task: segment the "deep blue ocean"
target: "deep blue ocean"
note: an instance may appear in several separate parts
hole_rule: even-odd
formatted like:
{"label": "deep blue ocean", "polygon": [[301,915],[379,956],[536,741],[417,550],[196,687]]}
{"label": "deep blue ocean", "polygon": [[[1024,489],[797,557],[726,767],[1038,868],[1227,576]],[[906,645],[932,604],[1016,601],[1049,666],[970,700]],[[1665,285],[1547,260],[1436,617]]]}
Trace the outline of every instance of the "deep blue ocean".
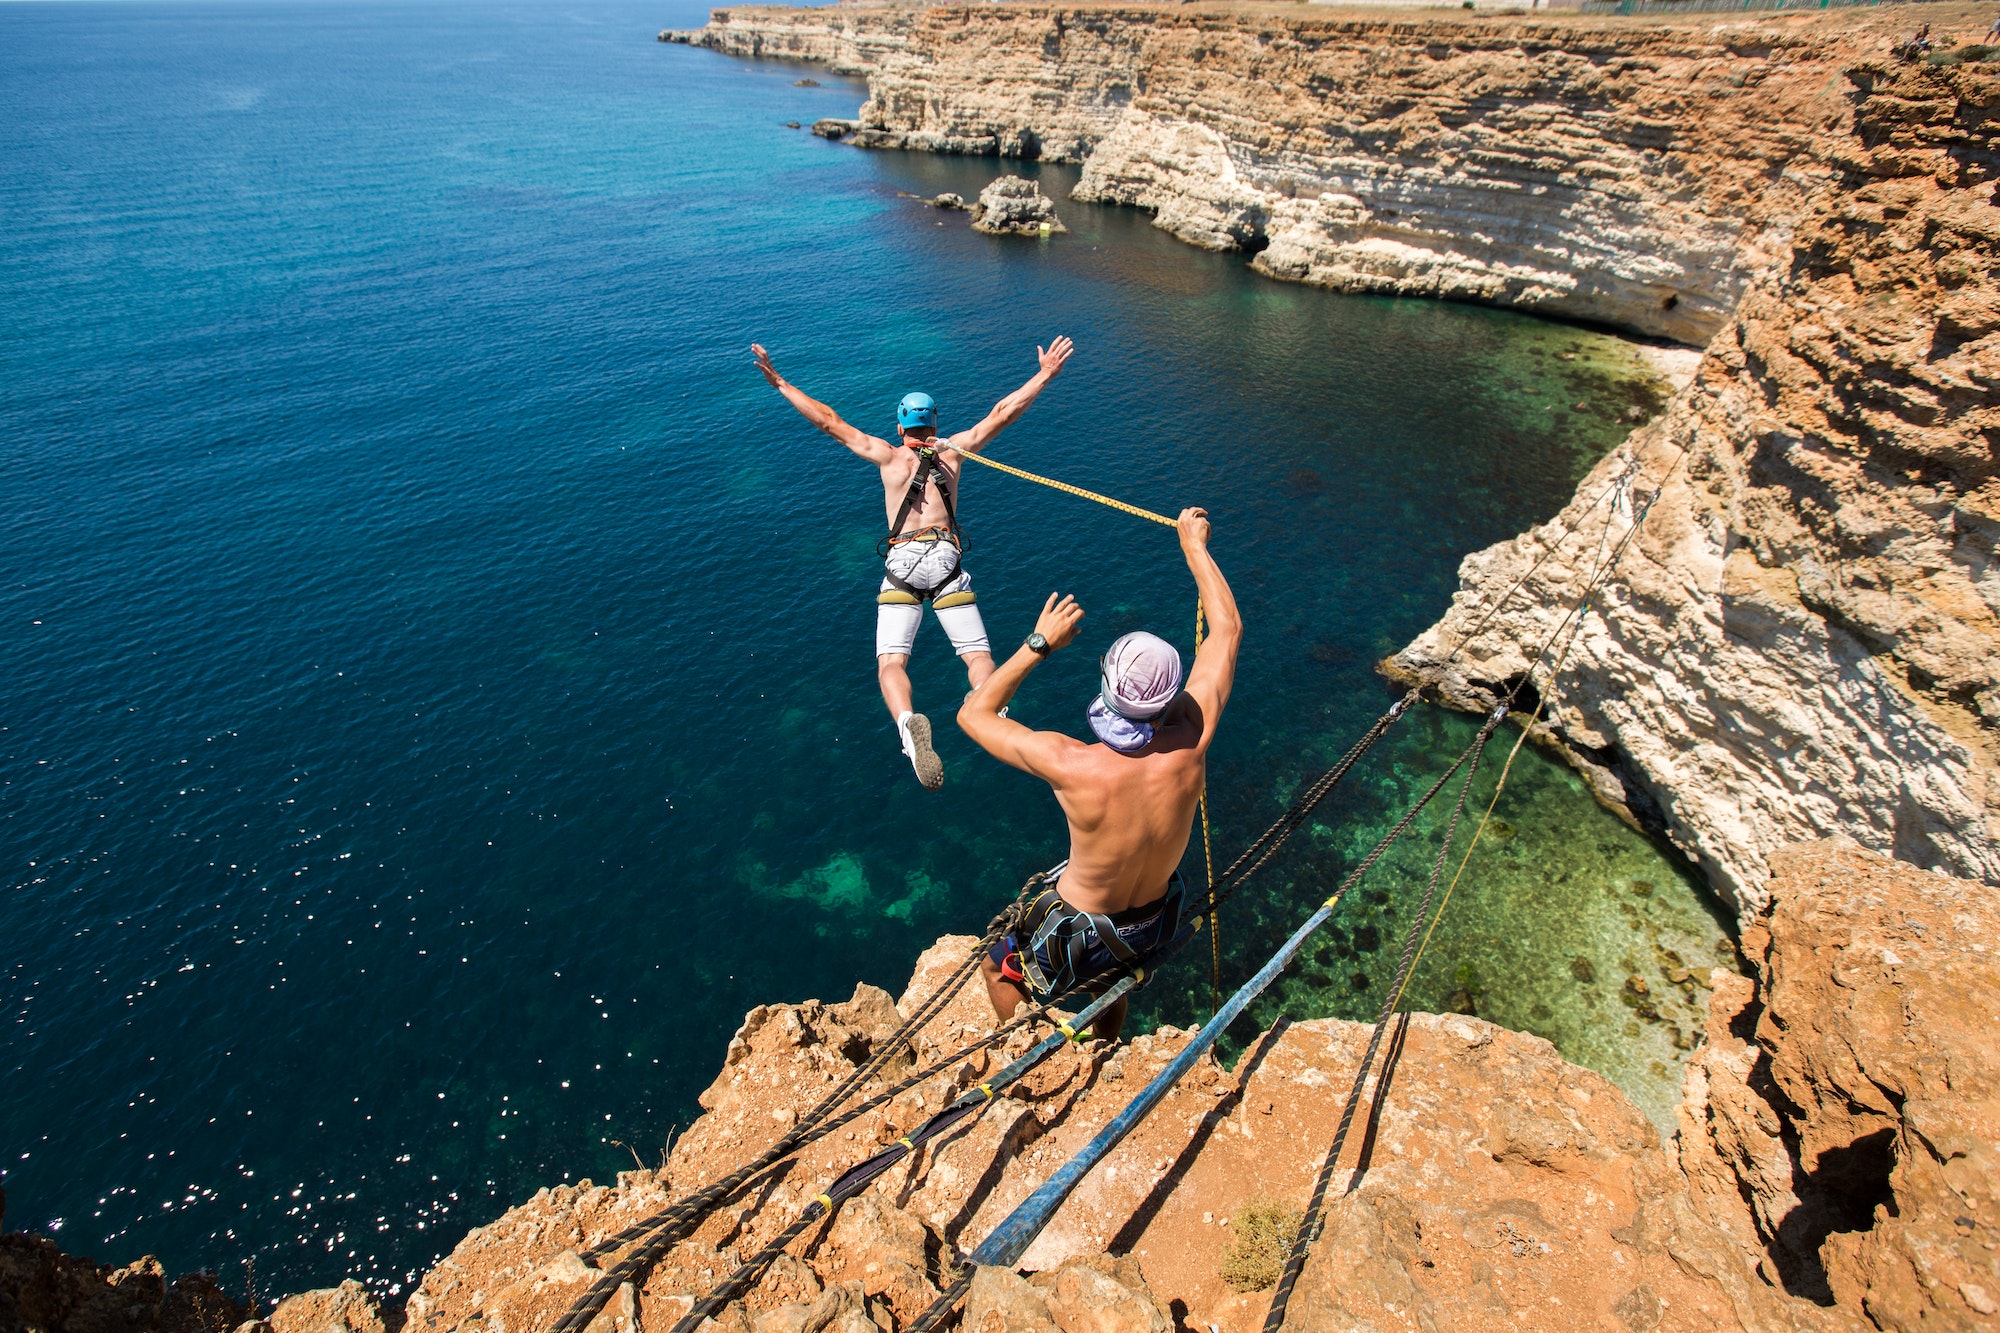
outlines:
{"label": "deep blue ocean", "polygon": [[[751,1005],[902,984],[917,952],[942,932],[972,932],[1065,842],[1047,791],[978,754],[949,722],[964,676],[932,623],[912,669],[949,770],[940,795],[917,788],[875,694],[872,634],[880,497],[873,471],[801,423],[748,365],[754,339],[802,386],[879,432],[906,389],[934,393],[949,431],[1031,374],[1036,343],[1072,335],[1074,362],[992,454],[1166,512],[1205,503],[1250,631],[1211,772],[1218,857],[1231,855],[1393,698],[1371,667],[1441,613],[1462,555],[1549,516],[1659,390],[1606,335],[1470,307],[1337,296],[1273,282],[1151,230],[1143,214],[1067,203],[1074,168],[1039,172],[1074,232],[1046,242],[985,237],[905,196],[979,189],[996,163],[855,151],[784,125],[855,110],[860,83],[654,41],[704,15],[685,0],[573,4],[0,4],[0,1151],[8,1227],[42,1229],[107,1263],[149,1252],[238,1281],[253,1257],[262,1295],[358,1275],[395,1291],[466,1231],[543,1184],[656,1160]],[[1727,943],[1677,864],[1593,805],[1572,776],[1529,752],[1412,990],[1420,1007],[1454,1005],[1546,1033],[1659,1109],[1670,1094],[1678,1009],[1645,1027],[1615,1003],[1616,972]],[[1013,479],[974,471],[961,508],[995,645],[1017,643],[1047,591],[1074,591],[1089,611],[1082,642],[1034,676],[1015,715],[1080,732],[1097,650],[1140,625],[1191,643],[1192,589],[1169,532]],[[1223,921],[1224,979],[1241,978],[1471,733],[1471,721],[1426,708],[1406,721]],[[1420,838],[1258,1014],[1371,1013],[1389,971]],[[1192,1023],[1207,1013],[1206,945],[1146,992],[1144,1020]],[[1606,1008],[1569,963],[1593,957]]]}

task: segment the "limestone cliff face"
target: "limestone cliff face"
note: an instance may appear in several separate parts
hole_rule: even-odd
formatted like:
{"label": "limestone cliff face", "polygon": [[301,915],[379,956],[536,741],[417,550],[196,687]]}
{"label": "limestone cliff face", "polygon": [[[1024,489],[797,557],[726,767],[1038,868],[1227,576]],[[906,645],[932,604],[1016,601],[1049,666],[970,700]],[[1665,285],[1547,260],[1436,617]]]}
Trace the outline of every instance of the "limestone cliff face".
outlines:
{"label": "limestone cliff face", "polygon": [[[1414,1015],[1391,1036],[1387,1083],[1373,1082],[1288,1316],[1291,1328],[1814,1330],[1973,1328],[2000,1309],[2000,1047],[1991,1029],[2000,983],[1984,952],[2000,934],[2000,906],[1978,890],[1830,841],[1777,858],[1773,910],[1745,931],[1753,978],[1715,970],[1707,1038],[1691,1064],[1679,1131],[1668,1144],[1613,1085],[1560,1059],[1548,1043],[1467,1017]],[[1263,1323],[1269,1291],[1235,1291],[1222,1277],[1233,1221],[1252,1199],[1304,1203],[1368,1034],[1364,1025],[1313,1020],[1266,1034],[1231,1071],[1204,1060],[1082,1184],[1014,1271],[980,1272],[961,1327],[983,1333],[1169,1333],[1173,1327],[1247,1329]],[[1067,1048],[973,1122],[893,1169],[780,1259],[754,1290],[715,1319],[722,1333],[898,1333],[933,1301],[957,1260],[1121,1108],[1188,1040],[1165,1028],[1117,1048]],[[467,1238],[424,1279],[406,1307],[409,1330],[535,1333],[548,1327],[597,1274],[579,1252],[755,1154],[869,1052],[899,1018],[885,994],[865,988],[844,1005],[775,1005],[751,1011],[694,1123],[662,1170],[621,1173],[618,1183],[548,1189]],[[784,1229],[822,1186],[984,1076],[997,1056],[980,1055],[805,1151],[798,1169],[731,1203],[614,1298],[593,1328],[609,1333],[667,1329],[739,1262]],[[984,997],[965,992],[922,1031],[917,1057],[927,1061],[993,1027]],[[922,959],[900,1009],[928,998],[973,941],[944,939]]]}
{"label": "limestone cliff face", "polygon": [[1257,266],[1273,275],[1341,289],[1487,300],[1703,344],[1727,322],[1752,278],[1775,258],[1807,195],[1838,172],[1814,147],[1846,122],[1850,90],[1839,72],[1860,50],[1880,50],[1893,21],[1841,15],[1677,24],[1333,13],[1300,9],[1015,4],[892,9],[723,8],[690,40],[736,54],[785,52],[869,73],[856,144],[1085,162],[1078,198],[1151,208],[1160,226],[1202,247],[1258,250]]}
{"label": "limestone cliff face", "polygon": [[748,58],[785,58],[824,64],[837,74],[864,74],[879,66],[886,57],[906,44],[913,10],[829,7],[786,11],[783,22],[763,21],[755,11],[746,12],[741,22],[731,10],[714,10],[709,26],[694,32],[662,31],[661,41],[702,45],[729,55]]}
{"label": "limestone cliff face", "polygon": [[[1605,799],[1663,827],[1740,907],[1762,904],[1769,851],[1788,841],[1840,832],[1905,860],[1991,883],[2000,879],[1994,751],[2000,716],[2000,587],[1993,564],[2000,509],[1993,449],[2000,408],[2000,210],[1994,209],[1994,122],[2000,79],[1978,68],[1928,69],[1863,62],[1846,71],[1852,118],[1823,153],[1841,175],[1813,198],[1781,260],[1759,279],[1661,421],[1638,432],[1597,469],[1557,521],[1465,559],[1455,607],[1390,664],[1395,674],[1432,683],[1449,699],[1477,708],[1515,681],[1580,593],[1607,526],[1615,543],[1632,523],[1634,494],[1661,488],[1660,500],[1593,610],[1558,682],[1545,735],[1590,774]],[[1545,554],[1549,557],[1474,643],[1460,641]],[[1592,507],[1635,462],[1641,469],[1624,498]]]}

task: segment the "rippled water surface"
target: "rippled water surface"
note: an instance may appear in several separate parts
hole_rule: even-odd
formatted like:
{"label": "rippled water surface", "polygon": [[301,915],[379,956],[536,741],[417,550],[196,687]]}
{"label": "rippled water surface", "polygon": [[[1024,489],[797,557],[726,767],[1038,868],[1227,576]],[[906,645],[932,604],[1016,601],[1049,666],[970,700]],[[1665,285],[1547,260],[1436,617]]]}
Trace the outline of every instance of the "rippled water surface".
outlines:
{"label": "rippled water surface", "polygon": [[[747,367],[754,337],[801,383],[877,430],[903,390],[927,388],[961,426],[1032,371],[1034,344],[1068,332],[1077,360],[995,453],[1160,510],[1206,503],[1251,630],[1213,769],[1218,854],[1230,855],[1392,698],[1371,668],[1447,604],[1460,556],[1547,516],[1656,392],[1614,339],[1484,309],[1334,296],[1258,279],[1241,259],[1182,248],[1131,213],[1063,205],[1074,234],[1048,242],[991,240],[903,195],[979,188],[994,164],[858,152],[783,126],[854,108],[858,85],[653,42],[656,28],[699,21],[694,7],[167,3],[0,6],[0,618],[0,1012],[0,1142],[8,1218],[111,1261],[154,1250],[174,1269],[255,1259],[265,1291],[362,1274],[390,1287],[537,1184],[657,1157],[750,1005],[901,983],[916,952],[941,932],[973,930],[1063,843],[1052,798],[943,727],[944,794],[916,788],[874,693],[871,639],[879,499],[867,468],[803,426]],[[1526,752],[1409,995],[1543,1032],[1662,1110],[1693,1000],[1671,972],[1713,962],[1721,932],[1675,865],[1594,806],[1569,774]],[[1017,708],[1031,723],[1080,730],[1096,649],[1141,624],[1190,640],[1191,588],[1169,533],[995,474],[965,484],[981,603],[998,643],[1017,642],[1047,590],[1075,590],[1090,612],[1082,645],[1037,674]],[[1469,719],[1419,710],[1223,918],[1224,982],[1241,978],[1472,733]],[[1421,832],[1261,1012],[1364,1014],[1378,1004],[1426,850]],[[1188,955],[1146,994],[1150,1018],[1186,1024],[1206,1014],[1208,960]],[[947,716],[964,679],[931,626],[914,667],[920,701]]]}

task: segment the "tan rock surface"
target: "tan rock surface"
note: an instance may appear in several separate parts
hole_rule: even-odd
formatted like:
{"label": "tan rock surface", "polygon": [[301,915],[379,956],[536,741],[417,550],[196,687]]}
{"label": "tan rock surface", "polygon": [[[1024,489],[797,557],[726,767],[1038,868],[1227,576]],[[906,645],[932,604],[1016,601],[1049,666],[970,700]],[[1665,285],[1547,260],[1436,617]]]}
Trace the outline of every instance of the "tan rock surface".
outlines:
{"label": "tan rock surface", "polygon": [[[1387,1092],[1372,1081],[1288,1318],[1293,1328],[1816,1329],[1975,1327],[2000,1286],[1995,1162],[2000,1131],[2000,982],[1985,951],[2000,947],[2000,905],[1991,889],[1922,872],[1836,840],[1775,857],[1774,910],[1745,933],[1757,977],[1717,974],[1707,1040],[1690,1065],[1679,1134],[1664,1145],[1646,1117],[1604,1078],[1562,1061],[1545,1041],[1464,1016],[1415,1015],[1391,1033]],[[1261,1324],[1270,1294],[1234,1292],[1220,1275],[1233,1217],[1252,1200],[1304,1203],[1368,1034],[1363,1025],[1313,1020],[1267,1033],[1232,1072],[1204,1060],[1081,1185],[1014,1272],[980,1271],[967,1300],[966,1328],[989,1333],[1165,1333],[1172,1327],[1247,1333]],[[983,1116],[848,1204],[824,1233],[810,1232],[719,1325],[746,1333],[863,1333],[905,1329],[976,1241],[1128,1101],[1189,1039],[1170,1027],[1115,1049],[1070,1047]],[[729,1093],[677,1145],[665,1174],[626,1173],[617,1186],[548,1190],[465,1240],[409,1302],[412,1329],[544,1330],[591,1274],[575,1250],[726,1169],[772,1137],[848,1065],[837,1044],[862,1002],[764,1007],[730,1048]],[[794,1217],[824,1181],[938,1108],[992,1065],[977,1058],[813,1148],[783,1182],[711,1219],[612,1311],[657,1333]],[[924,1060],[991,1027],[982,997],[964,994],[921,1038]],[[904,1004],[926,997],[972,941],[948,938],[922,958]]]}

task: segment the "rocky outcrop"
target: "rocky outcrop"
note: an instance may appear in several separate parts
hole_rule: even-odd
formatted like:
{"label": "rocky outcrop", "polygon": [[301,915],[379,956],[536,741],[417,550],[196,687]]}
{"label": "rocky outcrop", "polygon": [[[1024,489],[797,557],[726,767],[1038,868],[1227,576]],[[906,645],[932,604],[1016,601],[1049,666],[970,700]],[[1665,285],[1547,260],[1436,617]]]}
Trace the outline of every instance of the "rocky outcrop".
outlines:
{"label": "rocky outcrop", "polygon": [[[2000,1041],[1991,1030],[2000,984],[1986,953],[2000,937],[2000,901],[1977,885],[1945,880],[1836,840],[1774,857],[1773,909],[1745,932],[1754,977],[1717,974],[1707,1039],[1692,1061],[1678,1135],[1663,1145],[1648,1118],[1602,1077],[1562,1061],[1546,1042],[1465,1016],[1411,1015],[1389,1034],[1386,1079],[1372,1080],[1289,1316],[1298,1328],[1756,1329],[1973,1328],[2000,1295]],[[1262,1322],[1269,1292],[1237,1292],[1221,1276],[1233,1224],[1251,1202],[1304,1203],[1369,1032],[1363,1025],[1319,1020],[1281,1026],[1254,1042],[1233,1071],[1205,1059],[1082,1185],[1014,1271],[976,1274],[963,1326],[978,1333],[1165,1333],[1173,1327],[1243,1329]],[[1119,1047],[1068,1047],[979,1118],[888,1173],[780,1259],[756,1290],[715,1321],[727,1333],[897,1333],[951,1282],[962,1254],[1101,1127],[1189,1038],[1166,1027]],[[847,1005],[766,1006],[752,1012],[665,1170],[546,1190],[465,1239],[424,1281],[407,1309],[411,1329],[544,1330],[596,1274],[579,1252],[757,1151],[869,1052],[896,1020],[886,996],[863,987]],[[668,1328],[742,1258],[767,1244],[833,1175],[895,1138],[1026,1043],[1019,1035],[805,1150],[798,1168],[717,1213],[599,1316],[601,1333]],[[916,1057],[927,1061],[992,1028],[984,998],[965,994],[923,1030]],[[972,941],[948,938],[923,957],[901,1006],[929,996]]]}
{"label": "rocky outcrop", "polygon": [[986,186],[971,210],[971,224],[974,230],[992,234],[1022,234],[1033,235],[1068,232],[1057,214],[1052,201],[1042,194],[1037,183],[1015,176],[1002,176]]}
{"label": "rocky outcrop", "polygon": [[[2000,879],[1994,740],[2000,723],[2000,585],[1993,576],[2000,503],[1993,449],[2000,424],[2000,321],[1993,108],[2000,105],[2000,78],[1977,67],[1929,68],[1856,64],[1841,77],[1855,104],[1849,128],[1830,155],[1842,179],[1816,196],[1777,263],[1755,284],[1667,414],[1601,463],[1555,522],[1466,558],[1452,611],[1389,665],[1465,707],[1484,707],[1518,680],[1586,586],[1603,539],[1623,540],[1640,494],[1661,493],[1566,659],[1540,733],[1587,772],[1604,800],[1670,835],[1740,909],[1763,904],[1770,852],[1788,842],[1838,833],[1915,864],[1989,882]],[[1631,490],[1600,502],[1636,464]],[[1494,610],[1486,633],[1462,642]]]}
{"label": "rocky outcrop", "polygon": [[101,1267],[88,1260],[66,1254],[49,1238],[23,1233],[0,1233],[0,1331],[7,1333],[224,1333],[249,1318],[249,1312],[221,1292],[212,1275],[200,1272],[168,1281],[160,1261],[150,1256],[120,1267]]}
{"label": "rocky outcrop", "polygon": [[401,1323],[400,1314],[392,1318],[385,1315],[378,1298],[361,1283],[350,1279],[333,1288],[311,1291],[287,1297],[278,1304],[267,1319],[269,1333],[392,1333]]}
{"label": "rocky outcrop", "polygon": [[754,13],[746,15],[749,21],[736,23],[730,11],[715,10],[705,28],[691,31],[664,30],[658,35],[661,42],[699,45],[734,56],[750,58],[783,58],[823,64],[837,74],[866,74],[906,43],[915,11],[907,9],[837,6],[791,11],[784,23],[767,23]]}
{"label": "rocky outcrop", "polygon": [[1717,988],[1706,1043],[1691,1061],[1675,1147],[1693,1210],[1730,1242],[1709,1256],[1682,1258],[1722,1269],[1754,1260],[1759,1282],[1859,1317],[1853,1322],[1891,1329],[1990,1327],[1985,1318],[2000,1312],[2000,1039],[1991,1023],[2000,986],[1993,962],[2000,903],[1984,886],[1934,877],[1836,840],[1789,849],[1773,858],[1773,908],[1743,938],[1758,975]]}

